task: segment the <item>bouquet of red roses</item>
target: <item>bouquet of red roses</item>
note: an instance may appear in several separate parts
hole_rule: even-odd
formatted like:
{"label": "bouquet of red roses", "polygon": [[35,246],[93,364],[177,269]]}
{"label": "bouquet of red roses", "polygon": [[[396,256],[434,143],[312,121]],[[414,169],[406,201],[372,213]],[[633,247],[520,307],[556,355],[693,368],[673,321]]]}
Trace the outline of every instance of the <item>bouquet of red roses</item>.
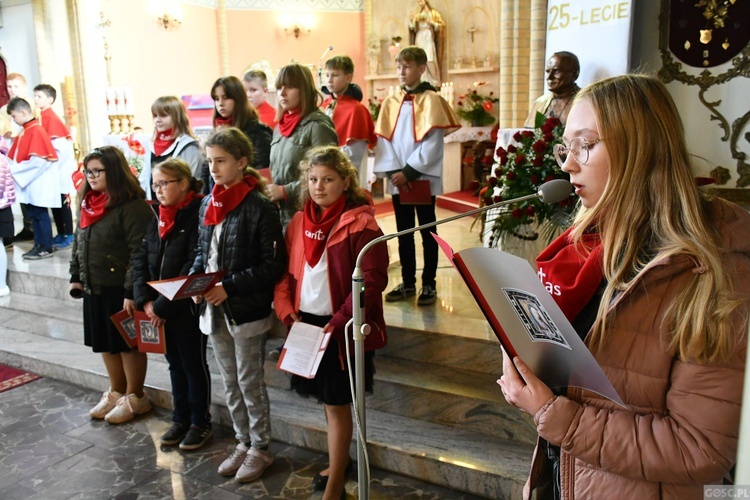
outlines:
{"label": "bouquet of red roses", "polygon": [[[543,183],[557,178],[568,179],[568,175],[561,170],[553,155],[553,145],[561,141],[563,128],[558,118],[547,118],[541,113],[536,114],[535,130],[518,131],[513,138],[517,145],[510,145],[506,148],[500,147],[495,152],[496,160],[493,177],[488,178],[483,202],[487,205],[535,193]],[[503,238],[510,235],[527,240],[536,240],[539,236],[539,230],[549,242],[560,229],[570,225],[570,216],[575,207],[576,199],[572,197],[555,204],[547,204],[537,199],[528,200],[510,205],[500,213],[488,213],[485,227],[491,232],[489,246],[497,246]]]}

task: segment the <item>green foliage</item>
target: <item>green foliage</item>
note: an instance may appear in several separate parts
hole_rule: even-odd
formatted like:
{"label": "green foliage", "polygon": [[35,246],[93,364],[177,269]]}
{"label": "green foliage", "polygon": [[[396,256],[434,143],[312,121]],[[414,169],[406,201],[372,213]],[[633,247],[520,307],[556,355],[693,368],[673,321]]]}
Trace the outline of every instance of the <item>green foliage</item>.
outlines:
{"label": "green foliage", "polygon": [[[494,104],[500,100],[493,96],[493,91],[486,95],[481,94],[475,89],[471,89],[465,94],[459,96],[458,107],[456,111],[457,115],[464,120],[469,122],[474,126],[485,126],[492,125],[495,121],[495,117],[491,114],[494,109]],[[473,86],[480,87],[486,85],[486,82],[475,82]]]}

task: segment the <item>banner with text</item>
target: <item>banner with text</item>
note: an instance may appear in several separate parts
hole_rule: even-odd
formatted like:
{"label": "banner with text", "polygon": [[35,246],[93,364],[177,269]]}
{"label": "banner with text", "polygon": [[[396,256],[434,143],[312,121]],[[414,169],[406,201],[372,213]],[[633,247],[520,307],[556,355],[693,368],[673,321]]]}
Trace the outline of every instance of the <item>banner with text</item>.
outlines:
{"label": "banner with text", "polygon": [[633,0],[616,1],[609,0],[577,0],[571,1],[549,0],[547,16],[546,61],[556,52],[567,51],[575,53],[580,62],[581,72],[577,82],[581,87],[604,78],[627,73],[629,69],[631,30],[633,18]]}

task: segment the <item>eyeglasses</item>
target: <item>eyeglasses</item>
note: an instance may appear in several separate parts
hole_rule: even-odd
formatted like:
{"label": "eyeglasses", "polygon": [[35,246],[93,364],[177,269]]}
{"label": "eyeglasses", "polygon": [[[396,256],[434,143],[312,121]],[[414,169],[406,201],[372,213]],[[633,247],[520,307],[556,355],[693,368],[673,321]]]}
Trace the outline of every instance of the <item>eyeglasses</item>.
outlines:
{"label": "eyeglasses", "polygon": [[553,148],[553,153],[558,165],[562,167],[567,159],[569,153],[573,155],[574,160],[581,165],[585,165],[589,158],[589,152],[592,147],[602,141],[599,137],[592,141],[588,141],[582,137],[577,137],[572,139],[567,147],[561,143],[555,144]]}
{"label": "eyeglasses", "polygon": [[152,190],[155,192],[159,190],[163,190],[166,189],[169,184],[175,182],[180,182],[180,180],[167,180],[169,181],[164,181],[156,182],[151,185]]}
{"label": "eyeglasses", "polygon": [[95,179],[99,177],[102,172],[105,172],[105,169],[84,169],[83,172],[85,176],[90,177]]}

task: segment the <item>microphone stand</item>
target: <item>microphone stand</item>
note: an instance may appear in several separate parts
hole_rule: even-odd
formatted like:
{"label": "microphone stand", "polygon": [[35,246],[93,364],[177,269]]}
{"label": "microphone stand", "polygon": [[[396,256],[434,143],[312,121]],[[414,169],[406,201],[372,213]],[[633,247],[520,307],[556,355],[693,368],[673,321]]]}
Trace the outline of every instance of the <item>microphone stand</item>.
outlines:
{"label": "microphone stand", "polygon": [[368,476],[365,465],[366,420],[364,368],[364,338],[370,331],[369,325],[363,323],[365,312],[364,298],[365,294],[365,277],[361,266],[363,257],[373,246],[400,236],[412,233],[435,226],[480,213],[509,204],[539,198],[543,199],[544,195],[541,188],[537,193],[489,205],[467,212],[391,234],[381,236],[370,241],[363,247],[358,256],[352,278],[352,307],[353,337],[355,349],[356,404],[357,410],[356,414],[361,432],[357,432],[358,489],[358,499],[363,500],[369,500],[369,485],[366,480]]}

